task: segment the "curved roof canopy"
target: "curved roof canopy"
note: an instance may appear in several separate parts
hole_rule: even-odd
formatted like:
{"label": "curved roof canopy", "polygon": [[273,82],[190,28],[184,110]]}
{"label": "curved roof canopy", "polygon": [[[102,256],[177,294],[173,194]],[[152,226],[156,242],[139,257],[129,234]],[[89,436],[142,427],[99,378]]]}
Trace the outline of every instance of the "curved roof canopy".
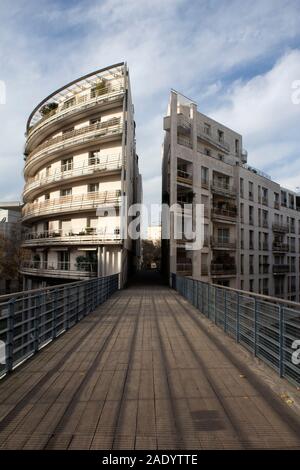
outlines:
{"label": "curved roof canopy", "polygon": [[81,77],[65,85],[52,93],[40,102],[34,109],[30,115],[27,122],[26,131],[28,132],[30,128],[38,122],[42,117],[40,110],[44,105],[53,102],[58,104],[66,99],[71,98],[74,94],[89,88],[95,84],[101,79],[105,78],[107,79],[120,78],[124,73],[125,62],[121,62],[116,64],[97,70]]}

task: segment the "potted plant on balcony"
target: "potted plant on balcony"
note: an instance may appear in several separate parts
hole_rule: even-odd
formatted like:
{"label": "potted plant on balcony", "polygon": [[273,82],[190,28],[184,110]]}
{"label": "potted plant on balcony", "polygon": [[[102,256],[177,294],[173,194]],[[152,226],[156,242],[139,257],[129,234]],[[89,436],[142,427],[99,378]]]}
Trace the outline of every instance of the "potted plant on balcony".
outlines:
{"label": "potted plant on balcony", "polygon": [[45,104],[40,110],[40,114],[44,117],[46,117],[55,114],[56,111],[58,107],[58,104],[54,102],[52,102]]}
{"label": "potted plant on balcony", "polygon": [[100,79],[92,89],[91,91],[92,97],[95,97],[100,96],[106,93],[108,88],[108,85],[106,80],[104,79]]}

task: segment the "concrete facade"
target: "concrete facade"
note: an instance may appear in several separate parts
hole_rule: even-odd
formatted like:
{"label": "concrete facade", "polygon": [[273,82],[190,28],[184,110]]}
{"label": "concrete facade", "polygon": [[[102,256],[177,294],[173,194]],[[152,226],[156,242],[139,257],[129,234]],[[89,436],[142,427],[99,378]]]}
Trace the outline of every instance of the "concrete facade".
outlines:
{"label": "concrete facade", "polygon": [[[242,136],[198,111],[195,103],[172,91],[167,115],[164,119],[164,128],[165,132],[162,171],[162,200],[171,205],[188,203],[204,205],[204,245],[201,250],[189,251],[185,240],[176,240],[174,236],[174,218],[170,216],[171,240],[162,240],[164,265],[168,274],[176,272],[209,282],[220,284],[248,291],[299,301],[299,254],[300,232],[300,195],[281,187],[267,175],[247,165],[247,152],[243,149]],[[193,208],[193,222],[195,225],[195,212]]]}
{"label": "concrete facade", "polygon": [[126,236],[128,223],[133,219],[127,216],[127,207],[141,199],[141,180],[135,146],[135,126],[128,67],[124,62],[100,70],[76,80],[53,93],[37,106],[28,120],[24,175],[26,181],[23,194],[24,204],[22,220],[27,232],[23,246],[30,251],[29,259],[23,264],[24,288],[38,287],[49,284],[117,273],[121,272],[121,284],[125,283],[132,267],[137,265],[140,257],[139,246]]}

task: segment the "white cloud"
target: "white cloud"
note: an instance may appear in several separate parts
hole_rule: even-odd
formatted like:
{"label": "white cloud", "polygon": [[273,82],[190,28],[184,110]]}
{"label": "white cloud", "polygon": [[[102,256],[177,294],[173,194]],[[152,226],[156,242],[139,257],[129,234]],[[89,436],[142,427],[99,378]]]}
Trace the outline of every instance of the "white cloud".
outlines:
{"label": "white cloud", "polygon": [[[298,174],[293,176],[293,182],[297,177],[299,180],[298,185],[300,185],[300,162],[298,158],[300,153],[299,140],[300,105],[292,104],[292,82],[300,77],[300,50],[292,50],[281,57],[271,70],[248,81],[235,83],[230,89],[224,98],[225,104],[211,112],[214,118],[222,122],[241,133],[244,138],[244,145],[248,149],[250,163],[272,172],[273,176],[281,182],[287,181],[285,172],[291,169],[291,162],[295,159],[294,171]],[[289,160],[288,166],[285,164]]]}

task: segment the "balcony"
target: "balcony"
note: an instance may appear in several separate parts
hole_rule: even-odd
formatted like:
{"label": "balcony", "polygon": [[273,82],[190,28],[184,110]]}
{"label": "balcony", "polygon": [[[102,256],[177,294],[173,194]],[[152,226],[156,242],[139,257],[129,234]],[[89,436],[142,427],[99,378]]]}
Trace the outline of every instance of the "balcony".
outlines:
{"label": "balcony", "polygon": [[268,198],[266,197],[262,197],[262,205],[268,206]]}
{"label": "balcony", "polygon": [[272,251],[275,252],[281,253],[282,252],[288,252],[289,250],[289,245],[285,243],[274,242],[272,246]]}
{"label": "balcony", "polygon": [[92,192],[79,195],[75,195],[63,196],[59,198],[46,200],[46,201],[35,203],[27,203],[22,210],[23,221],[33,217],[37,217],[45,215],[51,215],[61,213],[68,213],[94,209],[95,211],[99,206],[110,207],[119,207],[121,203],[121,191],[119,190],[112,191]]}
{"label": "balcony", "polygon": [[70,104],[64,103],[43,116],[40,113],[35,122],[29,129],[28,134],[28,142],[40,131],[45,128],[48,128],[51,124],[55,124],[60,120],[66,118],[73,117],[84,111],[89,111],[89,109],[101,106],[107,107],[109,104],[122,99],[124,94],[124,87],[121,85],[117,85],[110,87],[106,87],[101,90],[101,94],[93,93],[92,92],[82,96],[78,94],[74,94],[73,99]]}
{"label": "balcony", "polygon": [[177,138],[177,142],[178,144],[188,148],[191,149],[192,149],[192,143],[190,139],[191,138],[186,137],[182,135],[178,135]]}
{"label": "balcony", "polygon": [[279,201],[274,201],[274,209],[279,210],[280,209],[280,205]]}
{"label": "balcony", "polygon": [[20,272],[23,274],[28,274],[55,278],[74,279],[84,279],[97,276],[97,263],[84,263],[76,264],[72,266],[69,262],[61,262],[53,263],[38,261],[30,260],[32,261],[24,261],[21,266]]}
{"label": "balcony", "polygon": [[237,241],[232,241],[228,239],[224,239],[214,238],[214,236],[211,240],[211,244],[213,248],[213,249],[228,250],[235,250],[237,245],[236,242]]}
{"label": "balcony", "polygon": [[42,187],[49,186],[53,183],[63,182],[70,179],[75,179],[86,176],[93,176],[99,173],[108,173],[121,170],[122,162],[121,155],[117,155],[112,155],[100,156],[95,159],[95,163],[91,164],[86,163],[83,165],[71,167],[63,167],[59,170],[54,171],[39,177],[29,178],[25,186],[23,194],[25,198],[27,196],[33,191],[38,190]]}
{"label": "balcony", "polygon": [[219,150],[223,151],[228,152],[230,151],[230,147],[228,143],[222,138],[213,135],[210,129],[198,125],[197,128],[197,138],[212,145]]}
{"label": "balcony", "polygon": [[272,268],[273,274],[276,275],[286,274],[289,273],[289,265],[287,264],[274,264]]}
{"label": "balcony", "polygon": [[232,209],[224,209],[216,207],[213,207],[212,212],[212,218],[215,219],[220,219],[225,221],[232,222],[236,223],[237,215],[237,211]]}
{"label": "balcony", "polygon": [[212,263],[211,266],[211,275],[214,276],[235,276],[236,274],[236,265],[232,263],[232,264],[223,262],[225,263]]}
{"label": "balcony", "polygon": [[232,198],[236,198],[236,188],[233,186],[225,183],[221,183],[217,181],[213,181],[212,184],[211,189],[213,193]]}
{"label": "balcony", "polygon": [[120,118],[113,118],[103,122],[99,122],[66,132],[64,134],[48,139],[38,146],[31,152],[26,161],[26,166],[35,162],[35,161],[43,156],[47,156],[51,153],[64,150],[64,149],[82,145],[108,137],[117,136],[119,137],[122,133],[123,129],[123,125]]}
{"label": "balcony", "polygon": [[288,233],[289,231],[289,226],[287,224],[277,223],[273,223],[272,226],[273,231],[275,232],[284,233]]}
{"label": "balcony", "polygon": [[55,231],[34,232],[26,233],[22,245],[25,247],[42,245],[40,246],[66,245],[90,245],[109,244],[116,244],[121,243],[120,229],[117,227],[112,230],[108,227],[101,230],[87,228],[78,233],[73,233],[71,230],[69,233],[65,233],[61,230]]}
{"label": "balcony", "polygon": [[177,172],[177,183],[180,183],[191,186],[193,185],[193,178],[191,174],[185,171],[178,169]]}

